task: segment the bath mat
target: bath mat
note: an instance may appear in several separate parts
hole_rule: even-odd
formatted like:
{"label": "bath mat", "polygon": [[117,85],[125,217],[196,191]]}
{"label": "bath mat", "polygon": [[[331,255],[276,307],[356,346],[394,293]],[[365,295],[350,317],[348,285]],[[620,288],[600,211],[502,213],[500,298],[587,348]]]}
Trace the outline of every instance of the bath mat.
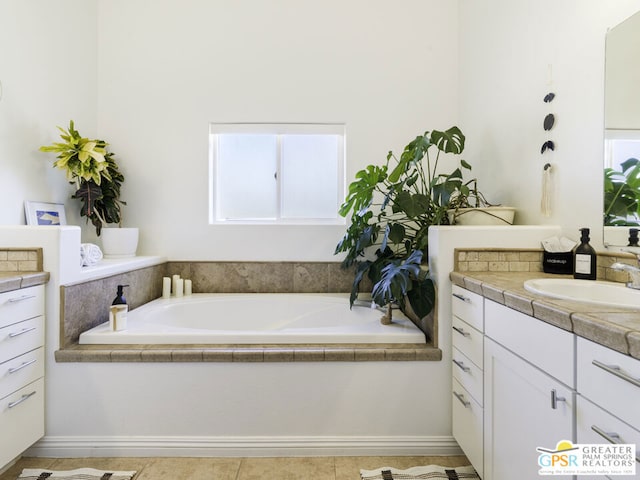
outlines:
{"label": "bath mat", "polygon": [[47,479],[56,480],[131,480],[137,471],[105,471],[88,468],[79,469],[64,471],[57,471],[42,469],[24,469],[17,480],[43,480]]}
{"label": "bath mat", "polygon": [[401,470],[389,467],[384,467],[374,470],[360,470],[360,475],[362,480],[420,480],[424,479],[465,480],[480,480],[480,478],[472,466],[452,467],[444,467],[436,465],[431,465],[427,466],[419,466],[410,468],[405,470]]}

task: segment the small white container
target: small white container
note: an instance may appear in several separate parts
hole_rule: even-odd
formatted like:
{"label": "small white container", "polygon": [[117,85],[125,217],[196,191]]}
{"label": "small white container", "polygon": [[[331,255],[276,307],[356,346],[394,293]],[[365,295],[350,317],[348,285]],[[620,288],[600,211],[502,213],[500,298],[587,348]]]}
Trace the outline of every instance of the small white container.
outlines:
{"label": "small white container", "polygon": [[110,307],[109,318],[110,329],[113,331],[119,331],[127,329],[127,323],[128,305],[124,304],[119,304],[117,305],[113,305]]}

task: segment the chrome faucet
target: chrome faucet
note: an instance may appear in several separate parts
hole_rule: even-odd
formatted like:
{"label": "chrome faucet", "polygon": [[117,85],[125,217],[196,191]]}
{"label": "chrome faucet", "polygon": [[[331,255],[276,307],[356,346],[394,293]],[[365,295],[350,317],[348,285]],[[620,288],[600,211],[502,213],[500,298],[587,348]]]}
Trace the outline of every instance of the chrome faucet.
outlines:
{"label": "chrome faucet", "polygon": [[[640,267],[627,264],[619,262],[615,262],[617,263],[612,264],[610,268],[619,271],[624,271],[628,272],[630,277],[630,281],[626,283],[627,287],[640,290]],[[636,255],[637,261],[640,266],[640,255]]]}

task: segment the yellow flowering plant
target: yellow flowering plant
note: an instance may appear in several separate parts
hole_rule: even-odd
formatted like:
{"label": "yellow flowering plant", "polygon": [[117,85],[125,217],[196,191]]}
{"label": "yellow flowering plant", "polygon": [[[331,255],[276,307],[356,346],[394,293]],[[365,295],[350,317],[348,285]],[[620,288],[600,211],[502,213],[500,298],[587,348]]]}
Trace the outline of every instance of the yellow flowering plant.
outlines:
{"label": "yellow flowering plant", "polygon": [[120,188],[124,178],[113,158],[114,154],[107,151],[108,143],[102,140],[95,140],[83,137],[79,133],[74,127],[74,123],[71,119],[68,130],[58,126],[63,141],[40,147],[40,151],[53,153],[57,153],[57,160],[53,163],[54,167],[64,170],[70,183],[75,183],[77,190],[71,197],[79,199],[82,203],[81,216],[85,216],[91,221],[99,235],[104,224],[111,223],[117,223],[121,225],[121,206],[127,203],[120,200]]}

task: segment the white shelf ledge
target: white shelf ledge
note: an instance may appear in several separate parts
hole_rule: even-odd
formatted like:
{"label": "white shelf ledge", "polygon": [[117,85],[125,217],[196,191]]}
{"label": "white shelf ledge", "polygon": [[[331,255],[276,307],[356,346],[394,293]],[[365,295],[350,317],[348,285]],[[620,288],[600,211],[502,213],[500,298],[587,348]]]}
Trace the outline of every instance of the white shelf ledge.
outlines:
{"label": "white shelf ledge", "polygon": [[65,284],[71,285],[88,281],[102,278],[117,274],[161,264],[167,262],[167,258],[162,256],[135,256],[137,257],[113,259],[106,258],[102,260],[94,266],[82,267],[79,272],[78,276],[71,281]]}

